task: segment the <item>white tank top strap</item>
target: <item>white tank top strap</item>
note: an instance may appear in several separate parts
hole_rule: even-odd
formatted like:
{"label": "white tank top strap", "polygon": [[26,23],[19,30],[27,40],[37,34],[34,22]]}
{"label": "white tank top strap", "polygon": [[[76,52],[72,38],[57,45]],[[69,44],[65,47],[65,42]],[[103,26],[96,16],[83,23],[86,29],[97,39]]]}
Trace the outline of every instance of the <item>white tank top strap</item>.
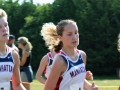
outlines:
{"label": "white tank top strap", "polygon": [[48,59],[48,63],[49,61],[48,66],[50,65],[50,61],[53,60],[53,57],[51,52],[49,52],[47,53]]}
{"label": "white tank top strap", "polygon": [[60,52],[57,54],[59,55],[63,58],[67,65],[67,69],[65,71],[61,76],[65,76],[64,75],[68,70],[69,66],[68,68],[69,64],[68,57],[61,49]]}
{"label": "white tank top strap", "polygon": [[47,55],[49,59],[52,59],[53,57],[51,52],[48,52]]}
{"label": "white tank top strap", "polygon": [[6,45],[7,55],[10,53],[11,54],[10,58],[11,56],[14,64],[15,63],[14,60],[12,53],[13,50],[14,49]]}

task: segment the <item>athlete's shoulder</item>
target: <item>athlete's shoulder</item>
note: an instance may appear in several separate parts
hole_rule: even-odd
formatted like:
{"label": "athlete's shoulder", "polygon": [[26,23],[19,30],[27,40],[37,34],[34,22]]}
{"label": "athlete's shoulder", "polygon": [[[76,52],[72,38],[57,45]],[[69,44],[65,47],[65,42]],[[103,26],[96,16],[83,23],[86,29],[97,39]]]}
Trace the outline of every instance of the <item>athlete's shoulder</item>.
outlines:
{"label": "athlete's shoulder", "polygon": [[42,66],[45,65],[45,66],[49,64],[47,63],[49,63],[47,54],[45,55],[44,55],[40,61],[40,65]]}
{"label": "athlete's shoulder", "polygon": [[19,56],[18,52],[13,49],[11,50],[13,57],[18,57]]}
{"label": "athlete's shoulder", "polygon": [[59,68],[57,69],[63,73],[64,71],[65,73],[65,71],[67,67],[66,61],[65,60],[62,56],[62,55],[57,54],[54,56],[53,65],[52,67],[55,68]]}
{"label": "athlete's shoulder", "polygon": [[65,57],[64,55],[60,54],[56,54],[54,57],[54,61],[60,63],[64,63],[65,59],[64,61],[63,55]]}
{"label": "athlete's shoulder", "polygon": [[47,63],[48,63],[48,59],[49,59],[47,54],[43,56],[40,62],[44,63],[42,62]]}
{"label": "athlete's shoulder", "polygon": [[20,61],[20,58],[18,52],[12,49],[12,52],[11,50],[13,58],[15,63],[15,65],[19,65]]}
{"label": "athlete's shoulder", "polygon": [[77,49],[78,52],[83,55],[86,56],[86,54],[83,50],[79,50]]}
{"label": "athlete's shoulder", "polygon": [[48,52],[47,55],[49,59],[52,59],[53,58],[52,53],[53,52]]}

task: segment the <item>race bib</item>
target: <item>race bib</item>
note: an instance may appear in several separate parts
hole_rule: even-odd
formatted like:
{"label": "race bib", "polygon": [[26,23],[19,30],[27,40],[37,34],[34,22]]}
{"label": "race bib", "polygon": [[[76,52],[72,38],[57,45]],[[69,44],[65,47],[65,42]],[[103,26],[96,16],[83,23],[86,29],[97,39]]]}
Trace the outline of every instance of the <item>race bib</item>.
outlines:
{"label": "race bib", "polygon": [[70,86],[70,90],[83,90],[83,83],[78,83],[80,84],[75,84]]}
{"label": "race bib", "polygon": [[10,90],[10,82],[3,82],[1,83],[0,81],[0,90]]}

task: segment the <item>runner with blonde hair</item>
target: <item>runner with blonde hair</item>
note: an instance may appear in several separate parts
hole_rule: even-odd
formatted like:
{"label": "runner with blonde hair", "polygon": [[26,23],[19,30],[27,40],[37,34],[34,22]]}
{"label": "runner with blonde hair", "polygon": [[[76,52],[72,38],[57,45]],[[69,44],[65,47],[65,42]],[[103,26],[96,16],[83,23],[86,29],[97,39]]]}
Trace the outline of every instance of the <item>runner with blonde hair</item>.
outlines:
{"label": "runner with blonde hair", "polygon": [[[53,57],[57,54],[55,53],[59,52],[59,48],[60,50],[61,48],[59,44],[58,46],[59,40],[57,36],[56,29],[55,30],[56,27],[53,23],[49,22],[51,23],[46,23],[42,26],[41,35],[42,37],[43,35],[43,40],[45,41],[45,45],[47,46],[50,51],[51,52],[49,52],[44,56],[43,57],[41,61],[38,69],[36,75],[36,79],[42,83],[45,84],[46,78],[48,78],[51,68],[52,63],[53,61]],[[45,78],[42,77],[42,75],[44,72]]]}
{"label": "runner with blonde hair", "polygon": [[21,81],[19,69],[20,62],[18,53],[14,50],[8,46],[7,47],[7,42],[9,39],[9,27],[7,19],[7,15],[5,11],[2,9],[0,9],[0,68],[1,66],[0,73],[0,90],[10,90],[11,86],[10,88],[10,81],[12,77],[12,81],[13,89],[16,90],[26,90],[22,84]]}
{"label": "runner with blonde hair", "polygon": [[78,28],[76,22],[72,20],[61,20],[57,25],[55,30],[56,30],[59,43],[60,44],[57,44],[62,46],[62,48],[58,50],[60,52],[56,54],[53,60],[52,66],[49,75],[47,79],[46,78],[45,86],[44,90],[84,90],[82,89],[89,90],[98,90],[98,86],[95,85],[95,83],[90,84],[85,78],[86,76],[86,71],[85,67],[86,61],[86,53],[83,51],[76,48],[78,46],[79,42],[79,37]]}
{"label": "runner with blonde hair", "polygon": [[[45,41],[45,45],[47,46],[50,51],[51,52],[49,52],[44,56],[43,57],[40,62],[40,64],[36,74],[36,79],[42,83],[45,84],[46,80],[48,77],[51,70],[53,59],[56,54],[60,51],[62,47],[62,42],[61,44],[57,34],[56,27],[52,22],[48,23],[45,23],[42,27],[41,33],[40,33],[42,37],[43,35],[43,40]],[[93,77],[91,72],[89,71],[88,70],[86,77],[88,79],[92,80]],[[44,72],[45,78],[42,77],[42,75]]]}

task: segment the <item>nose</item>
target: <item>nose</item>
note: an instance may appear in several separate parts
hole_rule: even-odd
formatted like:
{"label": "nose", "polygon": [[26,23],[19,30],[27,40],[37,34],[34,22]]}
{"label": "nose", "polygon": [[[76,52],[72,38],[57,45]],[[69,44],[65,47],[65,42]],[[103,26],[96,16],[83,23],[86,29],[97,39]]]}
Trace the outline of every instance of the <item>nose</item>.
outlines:
{"label": "nose", "polygon": [[77,33],[76,35],[75,33],[73,36],[73,39],[77,39],[78,37]]}
{"label": "nose", "polygon": [[9,31],[7,30],[9,29],[5,26],[2,27],[3,32]]}

